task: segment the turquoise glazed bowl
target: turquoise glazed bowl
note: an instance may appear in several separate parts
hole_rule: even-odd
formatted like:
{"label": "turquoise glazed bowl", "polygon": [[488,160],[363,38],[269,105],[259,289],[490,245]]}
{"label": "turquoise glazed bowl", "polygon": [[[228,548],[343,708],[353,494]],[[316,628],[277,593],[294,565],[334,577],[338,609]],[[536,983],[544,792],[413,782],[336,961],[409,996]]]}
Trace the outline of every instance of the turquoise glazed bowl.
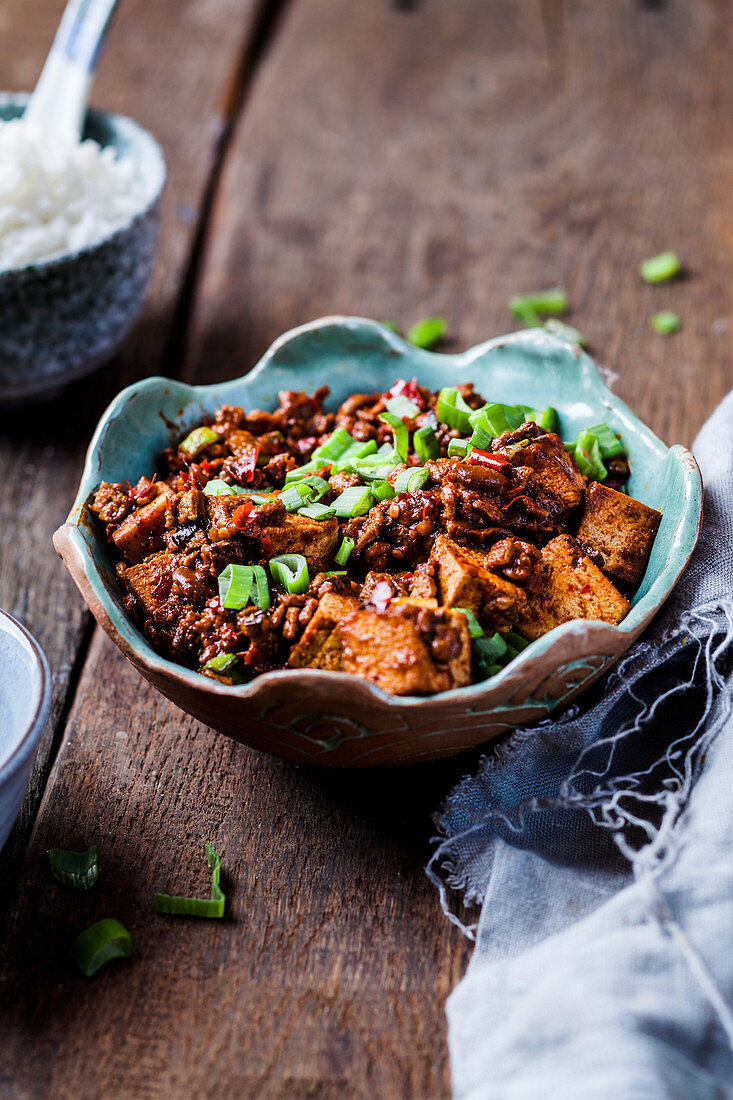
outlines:
{"label": "turquoise glazed bowl", "polygon": [[36,642],[23,626],[5,612],[0,611],[0,850],[5,843],[19,811],[29,780],[39,740],[48,716],[51,698],[51,678],[46,658]]}
{"label": "turquoise glazed bowl", "polygon": [[[0,271],[0,404],[9,405],[53,396],[68,383],[87,374],[115,355],[139,314],[153,266],[159,216],[159,201],[166,175],[163,154],[151,135],[124,116],[89,110],[83,136],[115,149],[118,155],[133,158],[146,184],[146,200],[131,221],[95,244],[47,261]],[[0,121],[21,117],[28,96],[0,93]]]}
{"label": "turquoise glazed bowl", "polygon": [[[217,385],[193,388],[164,378],[149,378],[123,391],[106,410],[90,446],[80,488],[67,522],[55,533],[54,542],[97,620],[142,674],[178,705],[207,724],[261,750],[306,762],[364,767],[429,760],[473,748],[516,725],[535,722],[576,697],[630,646],[666,599],[689,560],[698,537],[702,502],[701,478],[693,456],[681,446],[667,447],[607,388],[591,360],[577,348],[538,329],[492,340],[458,355],[434,354],[412,347],[377,323],[357,318],[333,317],[309,323],[280,337],[248,376]],[[281,389],[314,390],[323,383],[330,385],[333,408],[352,392],[386,391],[398,377],[413,378],[432,389],[469,380],[488,400],[558,408],[564,438],[573,437],[580,427],[603,420],[623,435],[632,463],[629,493],[664,513],[647,569],[627,618],[618,626],[583,620],[564,624],[533,643],[499,674],[487,681],[426,698],[389,696],[371,683],[349,674],[310,669],[270,672],[236,688],[218,684],[168,660],[153,650],[123,610],[112,556],[88,512],[89,497],[100,481],[135,480],[155,469],[157,455],[171,443],[170,432],[183,433],[224,404],[272,408]]]}

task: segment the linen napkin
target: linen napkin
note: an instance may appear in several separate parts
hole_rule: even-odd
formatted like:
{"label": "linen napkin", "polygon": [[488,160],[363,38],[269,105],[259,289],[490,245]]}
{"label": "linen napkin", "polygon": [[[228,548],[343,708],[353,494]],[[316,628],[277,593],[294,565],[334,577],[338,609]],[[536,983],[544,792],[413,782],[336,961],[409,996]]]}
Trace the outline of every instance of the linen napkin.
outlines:
{"label": "linen napkin", "polygon": [[442,837],[428,868],[450,919],[449,888],[459,891],[467,904],[482,904],[478,925],[463,928],[477,943],[467,972],[447,1003],[453,1092],[457,1100],[609,1098],[733,1098],[733,750],[733,700],[729,677],[733,666],[733,392],[704,426],[693,447],[705,481],[704,524],[698,550],[661,615],[580,710],[573,708],[562,719],[513,734],[451,793],[436,820]]}

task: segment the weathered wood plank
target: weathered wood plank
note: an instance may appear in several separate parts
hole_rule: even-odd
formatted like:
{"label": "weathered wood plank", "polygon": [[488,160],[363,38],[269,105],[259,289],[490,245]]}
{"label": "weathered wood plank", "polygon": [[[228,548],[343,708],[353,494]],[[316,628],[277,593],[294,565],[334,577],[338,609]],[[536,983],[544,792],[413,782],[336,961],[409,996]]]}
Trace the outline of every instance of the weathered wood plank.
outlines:
{"label": "weathered wood plank", "polygon": [[[408,321],[428,311],[443,311],[463,345],[508,328],[507,295],[557,282],[569,285],[577,322],[620,375],[619,390],[665,437],[687,440],[729,381],[730,336],[715,321],[732,318],[730,292],[721,279],[731,260],[730,136],[733,88],[725,63],[732,41],[725,3],[684,1],[659,7],[515,0],[342,5],[336,0],[297,0],[258,76],[226,165],[200,293],[188,370],[199,381],[244,371],[281,330],[321,313],[347,311]],[[430,813],[465,762],[391,775],[327,775],[260,757],[209,733],[150,691],[102,638],[95,637],[9,922],[0,1028],[7,1054],[0,1072],[23,1095],[98,1093],[163,1096],[215,1087],[226,1096],[442,1096],[448,1091],[442,1006],[468,955],[423,877]],[[150,910],[154,890],[206,888],[201,845],[207,837],[218,845],[229,874],[230,918],[220,926],[163,920]],[[73,933],[103,913],[119,915],[136,935],[137,957],[87,984],[68,970],[63,951]],[[81,899],[48,882],[43,852],[50,844],[79,846],[100,838],[105,870],[97,892]],[[670,288],[644,288],[634,274],[638,259],[667,245],[679,248],[695,277]],[[648,334],[647,314],[669,304],[686,320],[684,334],[666,341]]]}
{"label": "weathered wood plank", "polygon": [[[151,130],[161,142],[170,168],[163,206],[159,256],[144,315],[122,354],[92,379],[73,387],[51,406],[0,414],[0,469],[4,474],[0,499],[0,605],[25,622],[46,651],[55,678],[53,712],[41,744],[31,786],[16,829],[0,859],[0,878],[8,880],[24,846],[48,772],[54,737],[90,620],[52,548],[51,533],[65,518],[78,483],[84,452],[97,418],[113,394],[134,377],[161,371],[209,177],[218,154],[218,139],[229,109],[233,86],[241,78],[240,65],[265,0],[189,0],[147,4],[131,1],[121,4],[103,56],[93,99],[101,106],[129,114]],[[63,0],[5,0],[0,11],[0,70],[4,86],[24,91],[34,84],[64,6]]]}

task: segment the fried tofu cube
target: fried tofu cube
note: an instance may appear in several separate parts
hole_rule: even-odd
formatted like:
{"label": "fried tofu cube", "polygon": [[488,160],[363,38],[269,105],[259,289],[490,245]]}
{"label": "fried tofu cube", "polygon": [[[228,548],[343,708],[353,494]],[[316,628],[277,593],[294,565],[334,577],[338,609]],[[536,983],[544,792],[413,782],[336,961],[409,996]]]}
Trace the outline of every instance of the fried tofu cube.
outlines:
{"label": "fried tofu cube", "polygon": [[486,565],[487,553],[463,547],[446,536],[439,536],[435,541],[430,560],[437,581],[439,602],[443,605],[470,609],[485,627],[494,630],[512,625],[526,604],[527,596],[523,589],[488,569]]}
{"label": "fried tofu cube", "polygon": [[526,446],[517,451],[512,464],[532,469],[531,481],[541,494],[559,503],[564,511],[570,511],[581,505],[585,484],[583,479],[558,436],[553,433],[546,433],[533,440]]}
{"label": "fried tofu cube", "polygon": [[469,684],[471,674],[471,650],[466,615],[447,608],[428,608],[407,600],[393,601],[382,613],[371,607],[360,608],[349,615],[339,626],[342,648],[342,668],[373,682],[387,693],[395,695],[426,695]]}
{"label": "fried tofu cube", "polygon": [[542,575],[543,587],[539,594],[531,597],[517,624],[519,631],[530,640],[534,640],[560,624],[574,619],[597,620],[617,624],[624,618],[630,609],[630,603],[601,571],[583,552],[576,540],[565,534],[550,541],[542,550]]}
{"label": "fried tofu cube", "polygon": [[336,629],[341,621],[360,605],[357,597],[328,592],[322,596],[317,609],[297,644],[291,650],[288,661],[289,667],[341,668],[341,641]]}
{"label": "fried tofu cube", "polygon": [[147,615],[159,622],[165,622],[169,620],[171,613],[180,612],[180,602],[171,597],[172,589],[172,572],[175,562],[168,553],[158,553],[138,564],[132,565],[124,570],[123,581],[129,592],[142,607]]}
{"label": "fried tofu cube", "polygon": [[329,568],[338,542],[338,522],[336,518],[330,518],[322,521],[299,515],[288,513],[273,526],[263,526],[258,534],[265,556],[269,558],[283,554],[292,553],[302,554],[307,560],[311,576],[323,568]]}
{"label": "fried tofu cube", "polygon": [[[134,564],[141,562],[150,554],[162,549],[164,545],[164,534],[167,529],[171,507],[175,494],[166,486],[167,491],[160,492],[153,500],[130,513],[115,531],[112,536],[113,541],[126,560]],[[171,527],[175,523],[171,519]]]}
{"label": "fried tofu cube", "polygon": [[643,576],[661,518],[661,512],[598,482],[590,482],[587,487],[585,497],[585,509],[578,528],[577,537],[582,546],[599,558],[602,570],[617,582],[631,586],[637,585]]}

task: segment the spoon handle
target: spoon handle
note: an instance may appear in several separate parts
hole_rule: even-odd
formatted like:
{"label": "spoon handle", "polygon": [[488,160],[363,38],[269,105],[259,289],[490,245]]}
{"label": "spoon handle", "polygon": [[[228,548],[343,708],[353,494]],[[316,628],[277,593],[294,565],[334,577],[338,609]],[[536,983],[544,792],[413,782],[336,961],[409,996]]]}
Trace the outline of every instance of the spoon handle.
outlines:
{"label": "spoon handle", "polygon": [[87,106],[89,92],[98,55],[113,11],[119,0],[68,0],[52,46],[38,81],[24,113],[24,118],[44,131],[73,142],[80,140]]}

